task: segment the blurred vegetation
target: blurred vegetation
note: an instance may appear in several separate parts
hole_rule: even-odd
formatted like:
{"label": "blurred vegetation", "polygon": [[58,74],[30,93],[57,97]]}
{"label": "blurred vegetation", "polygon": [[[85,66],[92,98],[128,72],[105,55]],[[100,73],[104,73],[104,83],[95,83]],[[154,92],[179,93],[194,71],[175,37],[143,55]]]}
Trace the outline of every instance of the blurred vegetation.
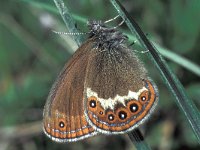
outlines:
{"label": "blurred vegetation", "polygon": [[[58,144],[52,141],[43,134],[41,125],[43,108],[50,88],[57,75],[65,63],[76,49],[77,46],[70,36],[60,36],[52,33],[52,30],[61,31],[66,31],[66,28],[55,6],[53,1],[31,0],[2,0],[0,3],[0,98],[0,149],[5,150],[30,150],[57,149],[61,150],[68,149],[124,149],[129,150],[134,148],[127,135],[111,136],[98,136],[82,141],[76,143]],[[200,66],[200,0],[175,0],[161,0],[121,0],[122,3],[142,28],[144,32],[148,33],[148,37],[161,46],[170,50],[190,60]],[[141,127],[147,141],[153,149],[165,150],[172,149],[178,150],[187,149],[194,150],[200,148],[192,131],[184,116],[175,104],[174,99],[169,93],[153,65],[147,65],[149,73],[158,86],[160,94],[160,100],[157,109],[149,121]],[[74,15],[77,22],[77,28],[83,31],[88,31],[85,22],[86,19],[97,19],[106,20],[114,17],[117,13],[108,0],[65,0],[65,3]],[[199,109],[200,105],[199,99],[200,95],[200,77],[172,61],[168,61],[168,63],[185,87],[189,95],[193,100]],[[139,54],[145,64],[149,64],[144,54]],[[128,33],[127,27],[124,24],[120,29]]]}

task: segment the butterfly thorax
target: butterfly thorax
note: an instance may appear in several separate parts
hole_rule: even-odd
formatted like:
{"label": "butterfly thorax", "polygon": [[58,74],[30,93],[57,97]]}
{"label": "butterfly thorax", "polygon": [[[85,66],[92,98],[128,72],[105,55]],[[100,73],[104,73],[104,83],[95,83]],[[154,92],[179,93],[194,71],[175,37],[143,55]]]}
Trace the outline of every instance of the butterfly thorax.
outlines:
{"label": "butterfly thorax", "polygon": [[88,26],[90,31],[89,34],[89,38],[90,38],[94,39],[95,47],[96,48],[104,49],[114,49],[120,46],[124,45],[124,44],[127,40],[127,36],[123,35],[120,31],[118,31],[114,28],[110,28],[106,26],[105,25],[102,21],[88,21]]}

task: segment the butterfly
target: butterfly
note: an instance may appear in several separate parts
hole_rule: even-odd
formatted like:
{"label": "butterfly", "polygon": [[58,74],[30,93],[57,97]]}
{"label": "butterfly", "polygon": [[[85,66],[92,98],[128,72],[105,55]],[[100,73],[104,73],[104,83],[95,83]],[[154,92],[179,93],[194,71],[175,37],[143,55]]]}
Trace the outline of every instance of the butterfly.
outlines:
{"label": "butterfly", "polygon": [[127,42],[128,38],[121,32],[114,28],[110,28],[100,21],[88,21],[89,37],[77,50],[66,64],[57,78],[51,89],[44,108],[43,117],[43,128],[46,135],[56,142],[71,142],[80,140],[99,134],[121,134],[126,133],[136,128],[147,120],[152,113],[158,101],[158,91],[156,86],[148,76],[144,66],[133,51],[127,46]]}

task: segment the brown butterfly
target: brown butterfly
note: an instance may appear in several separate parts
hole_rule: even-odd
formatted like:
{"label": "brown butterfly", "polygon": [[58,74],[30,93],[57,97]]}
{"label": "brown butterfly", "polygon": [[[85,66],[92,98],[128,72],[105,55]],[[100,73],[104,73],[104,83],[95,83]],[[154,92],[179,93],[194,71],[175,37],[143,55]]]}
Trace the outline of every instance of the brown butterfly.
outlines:
{"label": "brown butterfly", "polygon": [[90,21],[88,24],[90,32],[88,40],[80,46],[73,56],[66,64],[54,84],[47,99],[43,114],[44,118],[43,122],[44,126],[44,131],[48,137],[57,142],[69,142],[81,140],[95,135],[99,133],[108,134],[123,134],[136,128],[149,118],[157,103],[158,99],[158,92],[154,83],[150,80],[144,67],[132,50],[127,47],[127,37],[114,28],[108,28],[100,21]]}

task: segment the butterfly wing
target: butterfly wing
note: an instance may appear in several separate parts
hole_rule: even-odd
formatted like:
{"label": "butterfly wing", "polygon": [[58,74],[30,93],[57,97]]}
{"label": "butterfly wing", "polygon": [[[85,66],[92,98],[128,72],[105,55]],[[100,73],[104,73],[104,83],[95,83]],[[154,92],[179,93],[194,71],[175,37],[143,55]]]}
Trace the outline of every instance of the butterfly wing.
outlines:
{"label": "butterfly wing", "polygon": [[91,48],[90,47],[89,41],[88,41],[80,47],[75,53],[69,61],[64,67],[54,84],[51,90],[46,103],[44,110],[44,119],[43,121],[44,131],[52,140],[60,142],[75,141],[89,137],[97,134],[92,126],[88,124],[84,115],[83,103],[83,99],[84,83],[88,58],[88,53]]}
{"label": "butterfly wing", "polygon": [[108,49],[104,50],[94,49],[89,58],[88,63],[85,82],[84,96],[85,100],[85,113],[87,117],[88,122],[101,133],[110,134],[117,134],[126,132],[132,130],[137,127],[141,124],[148,118],[155,106],[157,102],[158,98],[158,93],[156,87],[148,77],[143,65],[138,59],[131,51],[132,50],[120,45],[114,49]]}

